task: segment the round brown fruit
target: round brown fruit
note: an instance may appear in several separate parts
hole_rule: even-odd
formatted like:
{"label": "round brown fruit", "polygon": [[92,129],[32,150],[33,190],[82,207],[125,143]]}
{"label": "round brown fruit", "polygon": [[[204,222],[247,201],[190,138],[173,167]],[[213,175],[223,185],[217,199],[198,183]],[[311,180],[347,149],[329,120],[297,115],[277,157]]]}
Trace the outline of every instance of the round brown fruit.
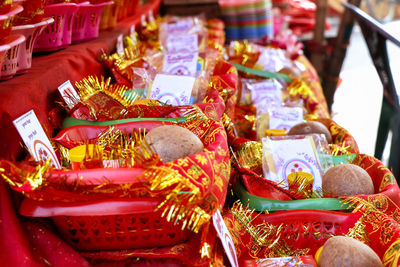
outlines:
{"label": "round brown fruit", "polygon": [[345,266],[352,267],[379,267],[383,266],[381,261],[379,257],[370,247],[359,241],[355,239],[349,237],[341,236],[333,236],[326,241],[323,247],[320,258],[320,267],[341,267]]}
{"label": "round brown fruit", "polygon": [[166,125],[158,127],[151,130],[145,135],[145,139],[156,153],[160,156],[161,160],[165,163],[194,154],[200,152],[204,149],[203,143],[201,141],[197,136],[187,129],[179,126],[173,125]]}
{"label": "round brown fruit", "polygon": [[326,138],[328,143],[332,143],[332,137],[330,132],[327,127],[323,124],[319,122],[315,121],[309,121],[297,124],[291,128],[287,134],[290,135],[312,134],[324,134]]}
{"label": "round brown fruit", "polygon": [[372,180],[368,173],[362,168],[356,165],[352,164],[341,164],[330,168],[322,177],[322,191],[328,194],[332,194],[338,196],[350,195],[363,194],[374,194],[374,188]]}

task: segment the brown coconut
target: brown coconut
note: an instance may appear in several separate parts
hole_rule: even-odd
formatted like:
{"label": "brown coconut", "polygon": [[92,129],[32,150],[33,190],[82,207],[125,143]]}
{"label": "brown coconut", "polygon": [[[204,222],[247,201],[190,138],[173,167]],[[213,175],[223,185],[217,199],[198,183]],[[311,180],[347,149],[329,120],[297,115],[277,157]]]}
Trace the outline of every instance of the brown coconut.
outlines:
{"label": "brown coconut", "polygon": [[202,141],[193,133],[187,129],[179,126],[173,125],[165,125],[163,126],[157,127],[151,130],[145,135],[145,139],[156,153],[158,154],[164,163],[165,163],[197,153],[202,151],[204,148]]}
{"label": "brown coconut", "polygon": [[323,124],[319,122],[315,121],[309,121],[297,124],[291,128],[287,134],[290,135],[312,134],[324,134],[326,138],[328,143],[332,143],[332,137],[330,132],[327,127]]}
{"label": "brown coconut", "polygon": [[371,178],[367,172],[362,168],[356,165],[352,164],[341,164],[330,168],[322,177],[322,191],[328,194],[332,194],[338,196],[350,195],[363,194],[374,194],[374,186]]}
{"label": "brown coconut", "polygon": [[383,266],[381,261],[379,257],[370,247],[359,241],[355,239],[349,237],[341,236],[334,236],[327,240],[322,249],[320,259],[320,267],[344,267],[342,266],[351,267],[379,267]]}

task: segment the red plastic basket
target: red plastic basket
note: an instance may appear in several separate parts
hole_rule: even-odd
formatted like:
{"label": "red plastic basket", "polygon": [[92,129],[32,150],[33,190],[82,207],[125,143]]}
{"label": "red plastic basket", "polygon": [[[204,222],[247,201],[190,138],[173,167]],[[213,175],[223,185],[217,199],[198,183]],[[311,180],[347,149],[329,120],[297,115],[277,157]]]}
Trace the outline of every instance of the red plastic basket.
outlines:
{"label": "red plastic basket", "polygon": [[73,26],[72,37],[72,42],[75,43],[80,42],[86,40],[97,38],[99,34],[99,29],[101,16],[104,8],[109,5],[113,4],[112,0],[107,2],[103,2],[98,4],[91,4],[88,2],[84,2],[78,5],[78,9],[75,15]]}
{"label": "red plastic basket", "polygon": [[[239,257],[243,260],[253,257],[265,257],[264,255],[288,254],[293,253],[300,255],[314,255],[317,250],[332,236],[343,235],[347,234],[350,228],[354,227],[355,223],[361,218],[361,213],[344,213],[328,211],[308,210],[301,210],[277,212],[270,214],[253,214],[247,218],[248,214],[244,215],[240,212],[234,216],[230,213],[224,216],[224,220],[231,232],[235,232],[237,238],[241,244],[249,244],[241,247],[240,253]],[[249,221],[252,225],[245,225],[237,221],[235,216],[240,216],[242,221]],[[258,241],[265,242],[265,244],[256,244],[254,238],[255,236],[263,237]],[[270,234],[266,235],[262,234],[272,230]],[[245,229],[254,229],[250,232]],[[273,246],[269,246],[274,242],[276,242]]]}
{"label": "red plastic basket", "polygon": [[57,4],[46,6],[44,10],[45,17],[53,17],[55,22],[52,24],[48,25],[46,29],[39,35],[35,43],[34,48],[34,52],[47,51],[52,51],[61,49],[66,47],[70,45],[72,41],[72,29],[74,14],[77,9],[77,5],[72,3],[66,3],[64,4]]}
{"label": "red plastic basket", "polygon": [[86,203],[61,203],[41,202],[32,200],[25,198],[20,208],[20,213],[25,216],[36,217],[51,217],[63,238],[73,247],[78,250],[86,251],[91,250],[108,250],[142,248],[160,247],[174,245],[186,241],[192,236],[193,232],[186,230],[182,231],[180,227],[174,225],[161,216],[161,211],[153,212],[159,203],[158,199],[109,200]]}

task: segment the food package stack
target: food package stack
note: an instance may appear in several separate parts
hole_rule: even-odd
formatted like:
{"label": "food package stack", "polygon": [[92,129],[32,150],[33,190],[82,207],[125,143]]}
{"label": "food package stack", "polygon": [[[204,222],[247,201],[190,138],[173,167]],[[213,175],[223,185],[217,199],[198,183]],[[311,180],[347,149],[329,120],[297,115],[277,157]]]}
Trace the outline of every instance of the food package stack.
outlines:
{"label": "food package stack", "polygon": [[273,19],[272,4],[270,0],[254,0],[250,1],[238,0],[220,0],[219,3],[220,4],[223,18],[226,25],[227,40],[250,39],[267,37],[272,40],[273,34]]}

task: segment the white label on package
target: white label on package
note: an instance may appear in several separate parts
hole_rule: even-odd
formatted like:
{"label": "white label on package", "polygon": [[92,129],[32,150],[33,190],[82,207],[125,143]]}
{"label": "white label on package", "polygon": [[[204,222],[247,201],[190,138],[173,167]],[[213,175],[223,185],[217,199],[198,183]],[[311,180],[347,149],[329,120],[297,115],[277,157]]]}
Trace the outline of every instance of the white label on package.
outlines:
{"label": "white label on package", "polygon": [[181,19],[173,23],[167,23],[166,26],[165,30],[168,32],[184,32],[189,31],[189,30],[194,24],[192,19],[190,18],[186,18],[188,19]]}
{"label": "white label on package", "polygon": [[62,97],[67,105],[72,108],[78,101],[79,103],[80,98],[76,91],[69,80],[68,80],[58,87],[58,89]]}
{"label": "white label on package", "polygon": [[179,75],[192,76],[196,74],[197,68],[198,52],[193,52],[195,53],[181,53],[167,54],[164,56],[163,69],[164,72],[170,74],[175,75]]}
{"label": "white label on package", "polygon": [[52,162],[51,164],[56,168],[61,169],[61,166],[57,158],[54,150],[40,123],[37,118],[33,110],[32,110],[13,121],[14,125],[18,131],[28,149],[33,157],[37,161],[45,161],[49,158],[51,158]]}
{"label": "white label on package", "polygon": [[234,244],[232,238],[230,234],[219,210],[217,210],[215,214],[212,216],[213,222],[213,224],[222,243],[224,249],[232,267],[239,267],[238,261]]}
{"label": "white label on package", "polygon": [[195,51],[198,51],[198,35],[196,34],[190,34],[186,35],[178,35],[176,36],[172,35],[168,35],[166,43],[167,51],[170,53],[178,53],[176,52],[185,53],[191,53]]}
{"label": "white label on package", "polygon": [[277,72],[282,69],[282,68],[291,66],[291,62],[285,57],[284,50],[280,49],[270,48],[264,48],[261,53],[256,64],[256,65],[261,67],[263,70],[267,70],[273,72]]}
{"label": "white label on package", "polygon": [[273,107],[268,110],[269,118],[269,128],[272,129],[281,129],[287,131],[288,131],[295,125],[299,123],[303,122],[303,109],[299,107]]}
{"label": "white label on package", "polygon": [[282,87],[277,81],[273,80],[266,80],[264,81],[252,84],[249,85],[249,89],[251,90],[251,95],[253,103],[256,107],[259,104],[267,105],[276,104],[281,105],[282,101]]}
{"label": "white label on package", "polygon": [[[320,190],[322,183],[321,172],[314,141],[311,136],[306,136],[305,138],[284,140],[273,140],[269,138],[263,138],[263,164],[267,163],[268,165],[269,172],[263,174],[266,178],[279,183],[284,182],[283,186],[288,189],[288,183],[287,179],[288,175],[294,172],[305,172],[311,174],[313,177],[313,190]],[[265,152],[269,152],[267,157]]]}
{"label": "white label on package", "polygon": [[123,35],[124,34],[120,34],[117,39],[116,48],[116,50],[119,55],[123,55],[124,53]]}
{"label": "white label on package", "polygon": [[175,106],[182,105],[186,105],[190,104],[192,90],[195,82],[195,78],[190,76],[167,75],[165,74],[157,74],[153,82],[151,89],[150,95],[150,99],[158,100],[161,102]]}

